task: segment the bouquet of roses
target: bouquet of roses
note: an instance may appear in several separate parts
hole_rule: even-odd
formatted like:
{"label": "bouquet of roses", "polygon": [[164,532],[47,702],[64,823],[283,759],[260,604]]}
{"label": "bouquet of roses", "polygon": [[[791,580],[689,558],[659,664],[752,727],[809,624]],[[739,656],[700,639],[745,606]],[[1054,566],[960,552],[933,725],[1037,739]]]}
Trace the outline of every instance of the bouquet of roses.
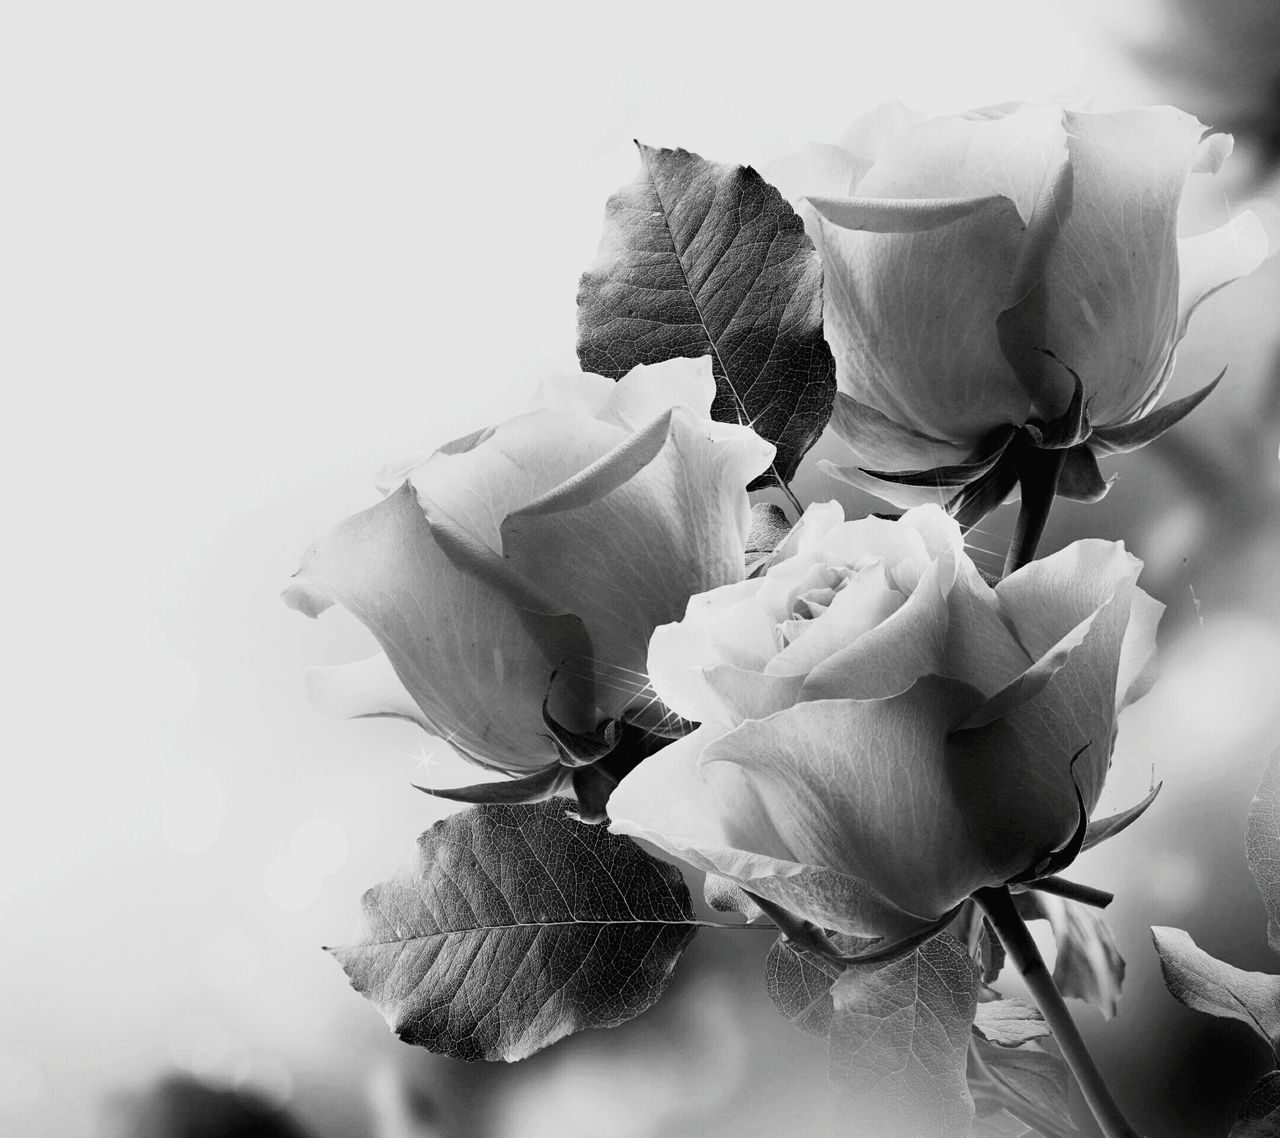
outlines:
{"label": "bouquet of roses", "polygon": [[[1064,1006],[1064,993],[1113,1010],[1123,965],[1098,911],[1111,896],[1060,876],[1082,850],[1116,835],[1146,810],[1158,791],[1119,814],[1094,820],[1122,709],[1150,687],[1160,606],[1137,585],[1142,564],[1118,542],[1085,539],[1040,560],[1036,550],[1055,496],[1094,502],[1109,491],[1098,461],[1143,446],[1176,424],[1213,390],[1162,403],[1186,323],[1202,298],[1260,263],[1266,243],[1251,213],[1201,237],[1177,238],[1176,211],[1189,174],[1217,172],[1232,142],[1171,107],[1091,114],[1050,106],[1011,105],[929,120],[892,105],[857,122],[836,145],[814,145],[758,172],[640,145],[641,172],[608,201],[601,247],[578,292],[579,373],[545,380],[528,410],[383,471],[384,498],[314,543],[285,597],[312,617],[337,602],[369,627],[382,651],[370,660],[311,673],[312,695],[337,714],[407,718],[487,772],[484,782],[427,792],[469,805],[420,835],[416,861],[364,896],[363,936],[333,954],[403,1040],[462,1058],[516,1060],[583,1028],[619,1026],[659,999],[688,940],[703,927],[772,927],[768,990],[788,1019],[829,1041],[831,1076],[852,1102],[852,1133],[875,1135],[1062,1134],[1073,1128],[1065,1097],[1068,1067],[1105,1134],[1132,1134]],[[790,488],[802,459],[827,428],[847,444],[851,461],[825,472],[883,498],[895,511],[848,519],[835,501],[803,504]],[[1018,517],[1001,577],[982,573],[966,551],[966,533],[1015,496]],[[1050,975],[1025,920],[1048,919],[1061,950]],[[695,870],[723,923],[698,918],[684,877]],[[1001,997],[995,985],[1006,966],[1019,971],[1036,1003]]]}

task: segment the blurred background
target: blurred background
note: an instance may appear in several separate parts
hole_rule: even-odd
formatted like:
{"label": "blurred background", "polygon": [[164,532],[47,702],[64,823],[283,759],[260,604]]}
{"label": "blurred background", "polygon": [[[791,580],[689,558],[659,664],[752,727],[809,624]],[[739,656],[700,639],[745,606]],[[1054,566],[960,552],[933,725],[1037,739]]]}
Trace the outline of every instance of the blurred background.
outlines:
{"label": "blurred background", "polygon": [[[408,858],[416,835],[447,808],[411,790],[410,780],[457,778],[459,761],[401,724],[323,720],[304,701],[302,668],[367,654],[366,633],[340,613],[311,624],[276,600],[303,547],[330,524],[375,500],[371,472],[388,457],[506,417],[544,374],[573,367],[576,277],[593,257],[606,195],[635,172],[632,137],[759,165],[804,140],[834,138],[856,113],[890,96],[933,112],[1085,89],[1099,108],[1170,101],[1238,137],[1224,175],[1189,188],[1184,232],[1204,231],[1252,203],[1280,247],[1280,13],[1272,0],[791,4],[459,5],[232,0],[218,4],[41,2],[7,4],[0,15],[0,305],[4,362],[4,780],[0,790],[0,1134],[34,1138],[270,1134],[341,1138],[624,1138],[827,1132],[822,1048],[778,1019],[763,989],[767,935],[704,931],[685,956],[671,992],[655,1010],[617,1031],[580,1036],[516,1067],[467,1067],[400,1045],[320,947],[349,936],[361,892]],[[1269,1056],[1243,1026],[1194,1015],[1165,994],[1146,926],[1184,926],[1204,948],[1243,968],[1280,972],[1243,856],[1243,817],[1266,758],[1280,741],[1280,262],[1208,301],[1192,323],[1170,395],[1192,391],[1229,364],[1228,378],[1202,409],[1163,441],[1123,462],[1111,496],[1093,508],[1059,503],[1044,550],[1088,534],[1124,539],[1147,564],[1144,585],[1166,603],[1163,681],[1126,718],[1104,807],[1128,806],[1160,778],[1166,789],[1141,825],[1081,860],[1073,875],[1118,893],[1110,916],[1130,968],[1118,1018],[1075,1009],[1120,1097],[1143,1133],[1220,1136]],[[997,514],[973,542],[989,563],[1012,519]],[[841,494],[806,464],[797,489],[804,500]]]}

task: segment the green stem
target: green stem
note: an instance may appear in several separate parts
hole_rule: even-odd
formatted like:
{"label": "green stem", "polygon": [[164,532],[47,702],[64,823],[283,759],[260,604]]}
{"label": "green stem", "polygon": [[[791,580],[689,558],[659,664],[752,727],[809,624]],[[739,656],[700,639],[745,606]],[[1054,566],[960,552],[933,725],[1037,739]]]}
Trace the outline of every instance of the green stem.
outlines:
{"label": "green stem", "polygon": [[1088,1105],[1106,1138],[1139,1138],[1137,1132],[1129,1125],[1111,1096],[1033,940],[1006,887],[980,889],[973,896],[992,925],[1052,1031],[1064,1058],[1074,1075]]}
{"label": "green stem", "polygon": [[1104,909],[1114,900],[1114,894],[1094,887],[1071,881],[1055,876],[1051,876],[1038,879],[1030,883],[1028,888],[1075,900],[1093,907]]}
{"label": "green stem", "polygon": [[1043,449],[1035,446],[1027,439],[1019,439],[1013,444],[1021,449],[1016,458],[1021,499],[1014,533],[1009,548],[1002,575],[1007,576],[1033,560],[1057,492],[1058,481],[1066,458],[1066,449]]}

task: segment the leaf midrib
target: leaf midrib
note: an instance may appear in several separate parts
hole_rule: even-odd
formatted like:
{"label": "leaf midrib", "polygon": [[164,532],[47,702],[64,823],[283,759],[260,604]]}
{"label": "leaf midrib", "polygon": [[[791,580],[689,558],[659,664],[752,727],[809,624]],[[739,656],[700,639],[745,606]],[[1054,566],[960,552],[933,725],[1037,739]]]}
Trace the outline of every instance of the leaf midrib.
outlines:
{"label": "leaf midrib", "polygon": [[363,941],[342,948],[368,948],[385,947],[442,937],[475,933],[491,933],[514,929],[531,928],[535,929],[581,927],[636,926],[657,926],[679,928],[694,928],[753,927],[749,926],[723,925],[715,922],[692,919],[668,920],[654,919],[580,920],[576,919],[540,922],[515,922],[503,924],[473,926],[464,928],[435,930],[425,933],[413,934],[391,940]]}

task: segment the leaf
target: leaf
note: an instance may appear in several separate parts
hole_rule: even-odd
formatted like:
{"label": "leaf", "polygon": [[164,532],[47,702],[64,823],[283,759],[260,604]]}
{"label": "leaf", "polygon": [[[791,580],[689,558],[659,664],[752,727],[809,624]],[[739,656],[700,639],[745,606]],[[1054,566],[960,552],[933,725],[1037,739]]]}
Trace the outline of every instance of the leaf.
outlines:
{"label": "leaf", "polygon": [[[799,1029],[811,1035],[826,1039],[833,1019],[834,1003],[830,988],[843,972],[841,966],[813,953],[800,951],[785,937],[779,936],[772,946],[766,960],[766,980],[768,992],[779,1012]],[[837,934],[830,939],[842,953],[852,955],[874,943],[874,939]]]}
{"label": "leaf", "polygon": [[569,772],[558,763],[554,763],[521,778],[501,779],[459,787],[430,788],[414,784],[415,788],[426,794],[447,800],[469,804],[523,804],[543,799],[555,793],[568,778]]}
{"label": "leaf", "polygon": [[1012,998],[978,1003],[974,1021],[974,1029],[984,1040],[1002,1047],[1018,1047],[1035,1039],[1050,1034],[1050,1030],[1038,1008],[1020,999]]}
{"label": "leaf", "polygon": [[1117,813],[1089,823],[1083,841],[1081,853],[1120,833],[1145,812],[1154,801],[1164,783],[1158,783],[1145,798],[1135,805]]}
{"label": "leaf", "polygon": [[828,1036],[832,1078],[850,1094],[866,1133],[881,1137],[942,1138],[967,1134],[975,1111],[966,1081],[967,1054],[976,1004],[978,967],[956,938],[942,933],[905,957],[883,966],[847,969],[832,988],[835,1013]]}
{"label": "leaf", "polygon": [[1174,401],[1140,418],[1125,424],[1095,428],[1091,436],[1094,449],[1104,453],[1126,453],[1142,447],[1157,439],[1193,411],[1214,390],[1225,374],[1224,368],[1211,383],[1189,395]]}
{"label": "leaf", "polygon": [[1273,1071],[1266,1074],[1255,1084],[1242,1107],[1228,1138],[1280,1138],[1280,1071]]}
{"label": "leaf", "polygon": [[1084,1000],[1099,1008],[1108,1020],[1116,1014],[1125,972],[1125,964],[1105,918],[1093,908],[1078,902],[1039,891],[1018,894],[1014,902],[1025,919],[1043,918],[1049,920],[1055,938],[1057,954],[1051,977],[1063,995]]}
{"label": "leaf", "polygon": [[485,805],[446,818],[419,836],[417,860],[364,895],[362,931],[355,943],[330,950],[344,967],[354,988],[376,1005],[401,1040],[459,1058],[515,1061],[581,1029],[619,1025],[650,1007],[667,987],[677,960],[697,927],[688,891],[677,869],[650,856],[631,840],[569,819],[564,799],[532,805]]}
{"label": "leaf", "polygon": [[1035,1042],[1019,1048],[1004,1048],[975,1037],[972,1046],[978,1069],[1000,1090],[1002,1098],[1028,1103],[1039,1112],[1054,1118],[1070,1129],[1075,1129],[1069,1109],[1067,1068],[1059,1055],[1047,1053]]}
{"label": "leaf", "polygon": [[1152,932],[1167,987],[1174,997],[1192,1009],[1219,1017],[1235,1019],[1250,1025],[1280,1055],[1280,977],[1238,969],[1217,959],[1199,948],[1184,930],[1156,926]]}
{"label": "leaf", "polygon": [[749,167],[715,163],[683,150],[659,150],[637,143],[643,165],[638,177],[609,198],[598,256],[580,282],[578,355],[584,370],[619,379],[634,367],[680,357],[711,356],[718,389],[711,416],[718,421],[748,425],[778,448],[774,463],[750,488],[789,482],[829,419],[835,392],[835,362],[822,334],[822,264],[798,217],[780,194]]}
{"label": "leaf", "polygon": [[1270,759],[1261,783],[1251,803],[1246,826],[1246,851],[1248,862],[1258,888],[1262,895],[1268,916],[1268,941],[1274,951],[1280,952],[1280,750]]}

